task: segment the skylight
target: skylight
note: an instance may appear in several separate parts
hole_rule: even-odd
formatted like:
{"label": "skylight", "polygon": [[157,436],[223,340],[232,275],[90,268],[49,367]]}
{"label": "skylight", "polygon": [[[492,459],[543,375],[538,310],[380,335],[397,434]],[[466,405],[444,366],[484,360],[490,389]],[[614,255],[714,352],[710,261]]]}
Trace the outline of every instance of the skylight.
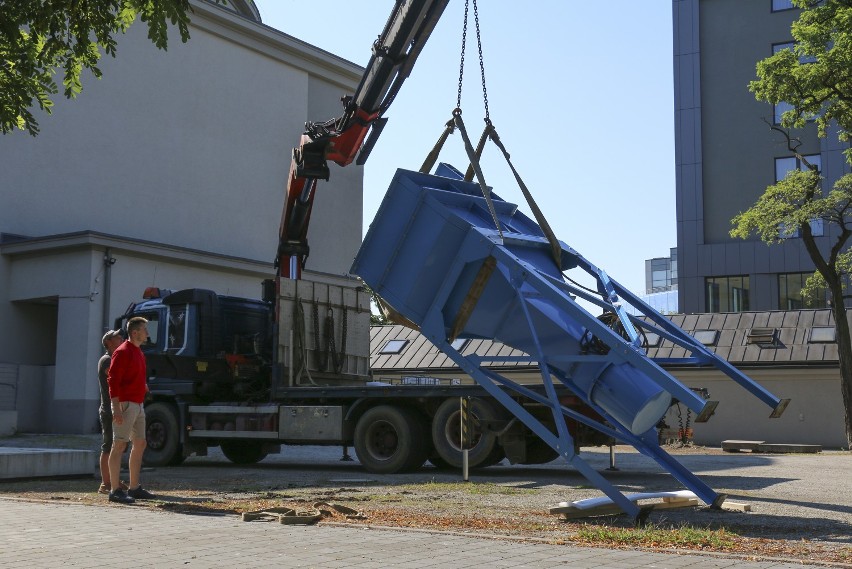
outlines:
{"label": "skylight", "polygon": [[706,346],[711,346],[715,345],[717,341],[718,331],[716,330],[696,330],[693,334],[694,338],[701,343]]}
{"label": "skylight", "polygon": [[409,340],[402,340],[396,339],[387,341],[384,346],[380,349],[378,353],[383,354],[399,354],[408,344]]}

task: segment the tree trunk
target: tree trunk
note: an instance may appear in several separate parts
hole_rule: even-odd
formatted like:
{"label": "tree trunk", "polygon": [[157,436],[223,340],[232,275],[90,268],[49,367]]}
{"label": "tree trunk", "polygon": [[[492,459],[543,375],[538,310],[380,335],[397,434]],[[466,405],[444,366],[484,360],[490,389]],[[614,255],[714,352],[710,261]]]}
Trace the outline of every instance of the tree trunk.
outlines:
{"label": "tree trunk", "polygon": [[845,429],[847,448],[852,450],[852,338],[843,300],[841,283],[828,283],[833,297],[832,310],[836,326],[841,388],[844,409]]}

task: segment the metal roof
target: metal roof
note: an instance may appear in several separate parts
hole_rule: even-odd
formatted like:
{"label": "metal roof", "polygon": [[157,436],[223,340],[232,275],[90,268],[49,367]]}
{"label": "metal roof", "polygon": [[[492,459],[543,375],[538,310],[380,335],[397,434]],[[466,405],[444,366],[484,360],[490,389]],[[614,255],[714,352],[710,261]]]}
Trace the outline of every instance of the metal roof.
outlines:
{"label": "metal roof", "polygon": [[[702,314],[678,314],[667,316],[689,334],[702,336],[701,331],[715,331],[705,336],[715,337],[715,342],[707,348],[735,365],[792,365],[808,363],[836,364],[838,360],[837,342],[833,340],[834,319],[830,309]],[[373,370],[419,371],[456,369],[455,363],[418,332],[401,325],[371,326],[371,342],[370,365]],[[471,339],[463,346],[462,354],[524,356],[524,353],[492,340]],[[682,358],[690,356],[686,350],[663,339],[658,346],[648,348],[648,355],[653,358]],[[389,340],[408,340],[399,353],[380,353]],[[530,368],[528,363],[501,363],[502,368]]]}
{"label": "metal roof", "polygon": [[[371,326],[370,367],[374,370],[395,370],[399,371],[430,370],[457,370],[455,363],[416,330],[400,325]],[[463,355],[498,356],[527,356],[524,352],[509,347],[493,340],[469,339],[460,350]],[[382,349],[392,340],[409,340],[399,353],[381,353]],[[513,368],[528,368],[535,363],[504,362],[488,367]]]}

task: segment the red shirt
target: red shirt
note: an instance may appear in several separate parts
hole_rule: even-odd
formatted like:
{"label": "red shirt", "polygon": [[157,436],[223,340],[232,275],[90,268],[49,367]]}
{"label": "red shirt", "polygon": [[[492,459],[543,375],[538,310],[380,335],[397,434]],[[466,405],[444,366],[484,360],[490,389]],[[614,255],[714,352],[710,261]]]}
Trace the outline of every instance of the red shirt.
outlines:
{"label": "red shirt", "polygon": [[144,400],[147,391],[145,358],[140,348],[136,346],[129,341],[125,341],[113,352],[107,378],[110,398],[117,398],[121,402],[132,402],[141,404]]}

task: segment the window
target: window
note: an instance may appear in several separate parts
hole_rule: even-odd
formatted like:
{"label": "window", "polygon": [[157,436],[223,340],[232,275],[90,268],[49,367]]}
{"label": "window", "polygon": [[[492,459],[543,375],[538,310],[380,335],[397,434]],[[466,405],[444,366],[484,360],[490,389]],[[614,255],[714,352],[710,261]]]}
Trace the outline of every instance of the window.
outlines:
{"label": "window", "polygon": [[697,330],[691,335],[699,342],[706,346],[712,346],[716,344],[718,337],[718,330]]}
{"label": "window", "polygon": [[[776,182],[784,179],[789,172],[797,169],[803,171],[809,170],[807,164],[795,156],[788,156],[786,157],[775,158],[775,178]],[[816,167],[817,171],[821,173],[821,154],[811,154],[807,155],[803,155],[804,160],[808,163]]]}
{"label": "window", "polygon": [[645,332],[644,335],[645,340],[644,347],[658,347],[660,344],[662,339],[660,335],[656,333],[650,332]]}
{"label": "window", "polygon": [[789,10],[793,9],[796,7],[792,4],[792,0],[771,0],[771,11],[774,12]]}
{"label": "window", "polygon": [[168,322],[167,350],[173,351],[179,354],[185,346],[185,336],[187,305],[181,306],[172,306],[169,311]]}
{"label": "window", "polygon": [[[794,108],[791,104],[782,101],[774,105],[773,120],[775,124],[780,124],[782,116],[785,112]],[[772,44],[772,51],[773,55],[785,49],[793,51],[795,50],[795,42],[782,42],[784,43]],[[816,62],[816,58],[814,56],[804,55],[799,55],[799,62],[803,64]],[[792,7],[791,3],[787,2],[785,3],[788,4]]]}
{"label": "window", "polygon": [[749,276],[732,276],[730,277],[709,277],[705,279],[705,292],[706,310],[711,313],[726,312],[740,312],[749,310]]}
{"label": "window", "polygon": [[824,289],[819,293],[817,298],[804,298],[802,295],[802,290],[806,281],[812,273],[786,273],[788,274],[778,274],[779,302],[778,308],[782,310],[795,310],[805,308],[827,308],[827,291]]}
{"label": "window", "polygon": [[836,329],[833,327],[815,327],[811,329],[809,341],[811,343],[831,343],[836,341]]}
{"label": "window", "polygon": [[409,341],[407,340],[389,340],[379,351],[380,354],[399,354],[407,345]]}
{"label": "window", "polygon": [[[159,335],[159,320],[160,322],[159,312],[148,312],[136,313],[131,316],[140,316],[144,318],[148,321],[147,326],[148,334],[148,338],[146,342],[140,346],[143,351],[150,351],[157,348],[160,342]],[[122,328],[126,329],[126,319],[122,324]]]}

